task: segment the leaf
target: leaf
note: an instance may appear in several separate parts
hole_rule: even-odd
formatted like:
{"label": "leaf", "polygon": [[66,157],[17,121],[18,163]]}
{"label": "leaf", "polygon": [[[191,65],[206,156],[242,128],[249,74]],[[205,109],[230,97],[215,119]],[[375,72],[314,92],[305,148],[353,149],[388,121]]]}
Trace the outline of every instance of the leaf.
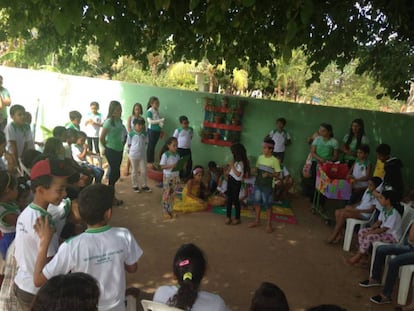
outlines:
{"label": "leaf", "polygon": [[313,15],[314,11],[314,5],[312,0],[304,0],[301,10],[300,15],[301,20],[304,25],[307,25],[309,22],[311,16]]}
{"label": "leaf", "polygon": [[285,42],[287,43],[291,42],[294,37],[296,36],[298,29],[297,25],[295,21],[296,20],[290,20],[287,25],[286,29],[286,33]]}

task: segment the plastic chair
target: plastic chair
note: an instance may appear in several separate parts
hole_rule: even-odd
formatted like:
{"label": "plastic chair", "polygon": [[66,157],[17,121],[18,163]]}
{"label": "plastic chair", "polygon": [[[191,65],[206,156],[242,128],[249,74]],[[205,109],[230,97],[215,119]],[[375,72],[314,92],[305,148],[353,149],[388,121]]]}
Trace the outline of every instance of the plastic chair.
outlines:
{"label": "plastic chair", "polygon": [[408,294],[408,290],[409,292],[412,276],[414,272],[414,265],[405,265],[400,268],[400,278],[397,301],[399,305],[405,305],[407,300]]}
{"label": "plastic chair", "polygon": [[143,307],[144,311],[182,311],[182,309],[180,309],[166,305],[166,304],[156,302],[148,300],[141,300],[141,304]]}
{"label": "plastic chair", "polygon": [[344,236],[343,249],[345,251],[350,251],[350,247],[352,242],[353,235],[355,228],[355,226],[359,225],[361,229],[366,227],[373,219],[375,214],[375,211],[373,211],[370,218],[368,220],[364,220],[352,218],[348,218],[346,222],[346,227]]}

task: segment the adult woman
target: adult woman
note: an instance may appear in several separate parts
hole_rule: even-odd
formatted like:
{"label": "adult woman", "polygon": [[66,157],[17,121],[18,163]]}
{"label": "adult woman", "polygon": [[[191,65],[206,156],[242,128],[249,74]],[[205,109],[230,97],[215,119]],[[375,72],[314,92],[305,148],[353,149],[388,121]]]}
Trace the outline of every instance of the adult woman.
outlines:
{"label": "adult woman", "polygon": [[147,105],[147,109],[148,109],[146,114],[148,126],[148,138],[149,140],[147,148],[147,163],[151,165],[154,161],[154,154],[156,145],[160,137],[162,128],[164,123],[164,118],[160,118],[159,111],[159,107],[160,103],[158,98],[154,96],[151,96]]}
{"label": "adult woman", "polygon": [[[112,100],[109,106],[107,118],[104,122],[100,137],[100,143],[104,146],[105,150],[105,155],[107,159],[109,166],[109,185],[114,187],[120,176],[120,166],[122,161],[124,142],[125,142],[124,131],[124,127],[121,120],[122,108],[120,102]],[[115,205],[119,205],[124,204],[122,200],[115,199]]]}
{"label": "adult woman", "polygon": [[343,139],[343,143],[340,149],[344,156],[344,161],[348,163],[351,166],[356,159],[356,153],[358,148],[363,144],[368,144],[369,142],[367,137],[365,134],[364,121],[358,117],[357,119],[353,120],[348,134],[345,135]]}

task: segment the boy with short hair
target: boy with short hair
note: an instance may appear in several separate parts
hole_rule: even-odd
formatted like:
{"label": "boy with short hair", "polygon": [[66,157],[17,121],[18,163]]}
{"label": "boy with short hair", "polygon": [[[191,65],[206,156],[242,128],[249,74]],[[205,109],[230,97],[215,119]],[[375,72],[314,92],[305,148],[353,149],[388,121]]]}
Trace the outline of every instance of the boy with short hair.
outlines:
{"label": "boy with short hair", "polygon": [[99,143],[99,131],[103,124],[102,119],[102,115],[99,111],[99,103],[95,101],[90,103],[90,111],[87,115],[87,119],[85,123],[85,131],[87,135],[88,148],[92,151],[94,146],[95,153],[99,155],[100,154]]}
{"label": "boy with short hair", "polygon": [[173,137],[177,138],[178,143],[178,147],[177,151],[181,158],[185,156],[189,156],[188,160],[187,160],[185,168],[180,172],[180,178],[185,179],[189,178],[191,176],[192,162],[191,145],[191,141],[193,137],[193,128],[189,126],[189,121],[187,117],[183,115],[179,117],[180,127],[174,130]]}
{"label": "boy with short hair", "polygon": [[13,121],[6,126],[5,131],[7,142],[7,148],[9,152],[13,155],[17,165],[18,165],[18,161],[24,151],[31,149],[34,149],[32,134],[29,125],[25,123],[25,108],[20,105],[13,105],[10,109],[10,114],[13,120]]}
{"label": "boy with short hair", "polygon": [[55,256],[48,264],[47,259],[47,250],[53,235],[53,229],[49,227],[48,219],[39,218],[36,224],[36,230],[40,238],[39,250],[35,265],[34,282],[35,286],[42,286],[47,280],[56,275],[72,272],[82,272],[90,274],[98,281],[101,294],[99,298],[98,310],[125,310],[125,289],[126,285],[125,272],[134,273],[137,269],[137,261],[142,256],[143,252],[128,229],[108,226],[112,213],[112,204],[114,197],[114,188],[101,184],[94,184],[82,190],[79,196],[79,210],[81,218],[88,224],[88,229],[83,233],[63,243]]}
{"label": "boy with short hair", "polygon": [[276,129],[275,129],[271,131],[270,132],[268,136],[274,141],[274,145],[273,154],[275,157],[279,158],[281,163],[284,161],[284,155],[286,146],[290,144],[291,142],[291,137],[289,133],[285,130],[286,123],[286,119],[284,118],[278,118],[276,121]]}
{"label": "boy with short hair", "polygon": [[70,111],[69,114],[70,121],[65,128],[70,129],[70,128],[74,129],[78,131],[80,131],[80,124],[82,116],[80,112],[76,111]]}
{"label": "boy with short hair", "polygon": [[265,231],[269,233],[273,232],[272,223],[271,225],[272,217],[273,187],[273,179],[278,178],[281,170],[279,160],[271,154],[274,147],[274,141],[269,138],[265,138],[262,148],[262,154],[258,158],[256,165],[257,171],[254,189],[254,196],[256,217],[255,221],[249,224],[250,228],[259,226],[260,222],[261,204],[267,211],[267,223]]}
{"label": "boy with short hair", "polygon": [[[146,152],[148,141],[148,137],[145,131],[145,120],[141,118],[137,118],[133,120],[133,130],[127,135],[128,154],[132,168],[132,172],[131,176],[133,188],[133,191],[138,193],[141,191],[145,192],[149,192],[153,191],[147,186],[147,167]],[[142,181],[140,190],[138,184],[138,175],[140,175]]]}
{"label": "boy with short hair", "polygon": [[[39,217],[43,218],[47,218],[53,232],[55,232],[52,216],[47,211],[49,204],[59,205],[66,195],[66,179],[74,173],[66,161],[59,160],[50,158],[46,158],[35,163],[31,169],[30,177],[31,181],[31,188],[34,194],[33,202],[18,216],[16,227],[15,248],[15,258],[17,263],[18,269],[14,280],[15,286],[14,290],[18,301],[19,310],[30,310],[30,306],[33,299],[38,290],[33,281],[34,265],[38,253],[39,239],[34,229],[34,225]],[[48,258],[52,257],[56,253],[58,246],[58,237],[56,233],[53,233],[45,253]]]}

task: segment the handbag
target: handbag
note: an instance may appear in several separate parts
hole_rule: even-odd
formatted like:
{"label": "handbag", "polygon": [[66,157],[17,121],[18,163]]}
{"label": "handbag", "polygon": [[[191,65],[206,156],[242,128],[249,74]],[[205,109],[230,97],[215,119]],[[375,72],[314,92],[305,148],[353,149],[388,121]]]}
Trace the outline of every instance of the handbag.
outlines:
{"label": "handbag", "polygon": [[312,155],[310,152],[307,157],[304,165],[302,170],[302,174],[304,178],[310,178],[312,174],[311,173],[312,159]]}

